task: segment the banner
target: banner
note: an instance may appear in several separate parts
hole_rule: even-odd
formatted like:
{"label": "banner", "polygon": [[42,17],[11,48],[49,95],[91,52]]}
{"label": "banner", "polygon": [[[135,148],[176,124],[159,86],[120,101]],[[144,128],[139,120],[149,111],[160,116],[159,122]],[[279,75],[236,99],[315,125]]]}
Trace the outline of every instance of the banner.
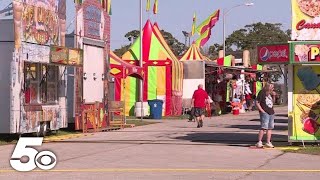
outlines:
{"label": "banner", "polygon": [[320,3],[319,1],[309,0],[292,0],[292,34],[291,39],[294,40],[320,40]]}
{"label": "banner", "polygon": [[305,41],[307,42],[293,42],[291,46],[292,62],[295,63],[320,63],[320,42],[309,42]]}
{"label": "banner", "polygon": [[293,122],[290,128],[290,140],[320,140],[320,130],[319,132],[320,122],[319,116],[320,110],[320,95],[319,93],[320,77],[317,75],[320,74],[320,66],[300,66],[296,65],[294,68],[294,90],[293,105],[294,111],[293,118]]}
{"label": "banner", "polygon": [[258,63],[289,63],[289,44],[281,44],[277,45],[264,45],[258,46],[257,51],[258,49]]}

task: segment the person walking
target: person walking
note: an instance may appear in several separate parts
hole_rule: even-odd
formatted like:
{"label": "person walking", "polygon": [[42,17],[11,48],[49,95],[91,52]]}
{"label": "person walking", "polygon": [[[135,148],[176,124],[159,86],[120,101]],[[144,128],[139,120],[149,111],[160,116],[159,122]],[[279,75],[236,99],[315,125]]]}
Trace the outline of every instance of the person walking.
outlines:
{"label": "person walking", "polygon": [[196,118],[197,124],[197,128],[203,127],[203,122],[205,115],[206,103],[209,103],[209,97],[207,93],[203,88],[203,86],[204,85],[200,84],[198,85],[198,89],[194,91],[192,99],[192,104],[194,108],[194,115]]}
{"label": "person walking", "polygon": [[265,130],[266,131],[267,137],[267,141],[265,145],[266,147],[270,148],[274,148],[273,144],[271,143],[272,129],[274,129],[274,116],[275,112],[273,108],[273,104],[272,93],[275,85],[267,83],[264,88],[260,91],[256,99],[256,107],[258,108],[260,116],[261,128],[258,135],[258,141],[256,145],[256,147],[261,148],[263,147],[262,141],[264,134]]}

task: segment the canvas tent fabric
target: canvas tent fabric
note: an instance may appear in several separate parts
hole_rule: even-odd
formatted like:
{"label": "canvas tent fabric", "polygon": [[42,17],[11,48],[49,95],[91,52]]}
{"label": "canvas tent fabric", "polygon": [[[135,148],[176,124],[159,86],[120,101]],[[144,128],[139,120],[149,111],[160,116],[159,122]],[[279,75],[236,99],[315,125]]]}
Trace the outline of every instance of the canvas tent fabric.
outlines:
{"label": "canvas tent fabric", "polygon": [[181,58],[180,61],[185,61],[202,60],[209,60],[208,58],[201,54],[199,47],[196,46],[196,44],[192,44],[188,50],[186,52]]}
{"label": "canvas tent fabric", "polygon": [[[156,99],[160,99],[164,101],[164,108],[163,115],[180,115],[182,108],[182,96],[183,66],[176,57],[171,50],[163,37],[159,28],[157,24],[152,25],[149,19],[145,25],[143,29],[143,42],[142,46],[143,50],[143,67],[145,71],[145,77],[143,91],[143,99],[144,101]],[[122,57],[122,59],[131,64],[139,64],[140,56],[140,38],[139,36],[130,48]],[[130,88],[134,88],[137,93],[138,88],[136,83],[129,80],[127,83],[130,83]]]}
{"label": "canvas tent fabric", "polygon": [[136,92],[130,87],[135,86],[138,84],[139,79],[144,79],[144,72],[143,68],[139,67],[140,66],[133,65],[124,61],[116,55],[111,51],[109,52],[110,68],[110,76],[111,74],[114,78],[115,82],[115,87],[114,89],[115,93],[115,97],[114,97],[116,101],[123,101],[125,104],[125,111],[128,116],[129,112],[133,112],[132,106],[137,100],[138,96]]}
{"label": "canvas tent fabric", "polygon": [[140,66],[133,65],[124,61],[115,54],[113,53],[115,52],[111,51],[109,52],[110,66],[110,74],[116,77],[126,78],[127,76],[131,76],[143,79],[144,73],[143,68],[139,67]]}

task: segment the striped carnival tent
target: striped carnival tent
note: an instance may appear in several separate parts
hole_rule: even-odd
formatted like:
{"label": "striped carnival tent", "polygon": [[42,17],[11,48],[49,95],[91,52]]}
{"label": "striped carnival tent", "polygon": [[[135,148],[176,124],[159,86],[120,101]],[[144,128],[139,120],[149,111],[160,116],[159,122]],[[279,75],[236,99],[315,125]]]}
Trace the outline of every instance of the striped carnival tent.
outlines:
{"label": "striped carnival tent", "polygon": [[[128,100],[128,99],[123,97],[130,97],[125,95],[129,93],[130,93],[130,84],[126,84],[126,79],[130,77],[131,78],[135,80],[136,82],[140,79],[144,79],[144,72],[143,68],[139,67],[140,66],[133,65],[124,61],[116,55],[111,51],[109,52],[110,66],[110,73],[114,78],[114,83],[115,83],[113,91],[114,91],[114,100],[117,101],[123,101],[126,105]],[[127,112],[131,110],[126,108],[129,108],[125,106],[125,111]]]}
{"label": "striped carnival tent", "polygon": [[199,48],[194,42],[182,57],[181,57],[180,61],[186,61],[203,60],[209,60],[206,56],[202,55]]}
{"label": "striped carnival tent", "polygon": [[[144,101],[156,99],[160,99],[164,101],[163,115],[181,115],[182,109],[182,91],[183,69],[182,65],[170,49],[162,35],[157,24],[152,25],[149,19],[145,25],[143,31],[143,45],[142,43],[143,51],[143,67],[145,74],[143,93],[143,99]],[[126,84],[129,84],[130,89],[127,95],[129,100],[127,101],[126,105],[130,111],[126,111],[127,115],[133,115],[134,105],[138,100],[138,84],[133,78],[129,77],[126,80]],[[131,64],[138,65],[140,58],[140,38],[139,36],[130,48],[122,57],[122,59]]]}
{"label": "striped carnival tent", "polygon": [[198,87],[199,83],[205,86],[205,66],[206,62],[210,62],[208,58],[201,54],[199,47],[198,47],[194,42],[181,58],[180,60],[183,64],[184,69],[184,73],[183,86],[189,88],[184,88],[183,91],[183,98],[184,104],[187,102],[191,101],[193,93]]}

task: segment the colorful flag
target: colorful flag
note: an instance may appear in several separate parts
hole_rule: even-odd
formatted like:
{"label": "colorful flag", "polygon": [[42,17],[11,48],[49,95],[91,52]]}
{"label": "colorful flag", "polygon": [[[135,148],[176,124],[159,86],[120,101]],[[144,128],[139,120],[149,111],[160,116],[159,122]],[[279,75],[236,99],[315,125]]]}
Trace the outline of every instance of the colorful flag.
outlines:
{"label": "colorful flag", "polygon": [[195,32],[196,28],[196,13],[194,13],[193,19],[192,28],[191,35],[193,36]]}
{"label": "colorful flag", "polygon": [[195,42],[195,43],[197,46],[197,47],[201,48],[200,47],[204,46],[205,43],[210,39],[211,33],[211,29],[206,29],[208,30],[201,34],[201,35]]}
{"label": "colorful flag", "polygon": [[196,30],[200,35],[205,32],[209,29],[213,29],[211,28],[215,26],[215,24],[219,19],[220,10],[219,9],[212,14],[204,21],[196,28]]}
{"label": "colorful flag", "polygon": [[155,0],[153,8],[153,13],[156,14],[158,13],[158,0]]}
{"label": "colorful flag", "polygon": [[111,9],[111,0],[101,0],[101,4],[103,9],[109,14],[107,15],[111,15],[112,14]]}
{"label": "colorful flag", "polygon": [[147,0],[146,9],[147,13],[150,9],[150,5],[151,1],[150,3],[151,0]]}
{"label": "colorful flag", "polygon": [[108,0],[107,7],[107,11],[108,15],[112,15],[111,6],[111,0]]}
{"label": "colorful flag", "polygon": [[74,0],[74,3],[77,4],[82,4],[82,0]]}

